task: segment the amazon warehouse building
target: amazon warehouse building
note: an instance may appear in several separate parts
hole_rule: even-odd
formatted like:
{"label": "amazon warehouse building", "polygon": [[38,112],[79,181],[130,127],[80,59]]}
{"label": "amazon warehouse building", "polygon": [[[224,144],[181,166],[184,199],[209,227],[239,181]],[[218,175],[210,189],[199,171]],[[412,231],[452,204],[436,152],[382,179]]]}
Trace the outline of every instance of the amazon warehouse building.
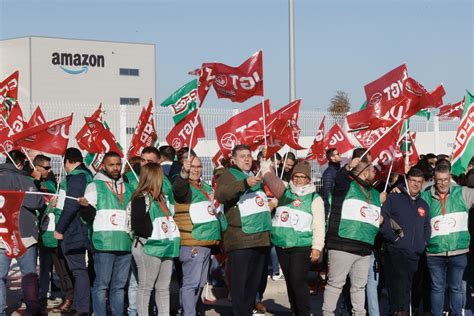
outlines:
{"label": "amazon warehouse building", "polygon": [[18,101],[23,111],[24,117],[27,121],[36,107],[40,106],[47,121],[74,114],[73,121],[70,132],[70,146],[77,146],[74,137],[84,122],[83,116],[90,116],[101,102],[105,113],[104,117],[118,141],[128,145],[142,107],[147,105],[151,98],[156,105],[155,66],[155,44],[148,44],[72,39],[31,36],[4,40],[0,40],[0,81],[15,71],[19,71]]}

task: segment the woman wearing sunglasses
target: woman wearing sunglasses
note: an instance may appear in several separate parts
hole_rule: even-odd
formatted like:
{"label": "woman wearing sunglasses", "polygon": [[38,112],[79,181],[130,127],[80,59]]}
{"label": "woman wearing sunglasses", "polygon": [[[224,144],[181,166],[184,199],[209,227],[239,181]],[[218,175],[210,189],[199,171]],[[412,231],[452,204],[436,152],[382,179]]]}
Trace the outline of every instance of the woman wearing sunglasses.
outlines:
{"label": "woman wearing sunglasses", "polygon": [[272,242],[276,247],[278,257],[285,279],[292,312],[296,315],[310,315],[310,295],[307,283],[307,276],[310,266],[310,262],[315,263],[319,258],[324,245],[325,228],[324,217],[324,203],[322,199],[315,191],[315,187],[311,180],[311,168],[308,162],[304,161],[297,163],[293,169],[288,187],[284,185],[283,181],[276,176],[270,160],[261,163],[263,178],[270,190],[279,201],[272,223]]}

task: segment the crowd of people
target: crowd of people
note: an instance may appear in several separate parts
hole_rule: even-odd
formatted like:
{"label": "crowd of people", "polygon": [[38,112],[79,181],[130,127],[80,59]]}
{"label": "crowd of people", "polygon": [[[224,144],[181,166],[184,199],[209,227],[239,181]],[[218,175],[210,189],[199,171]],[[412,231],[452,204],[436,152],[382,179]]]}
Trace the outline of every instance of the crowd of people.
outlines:
{"label": "crowd of people", "polygon": [[[262,301],[271,262],[273,276],[285,281],[292,314],[297,315],[324,314],[380,315],[379,305],[382,289],[387,291],[390,315],[442,315],[446,311],[455,316],[464,315],[470,309],[471,287],[474,282],[474,267],[471,237],[474,233],[471,213],[474,205],[474,159],[463,176],[452,178],[449,156],[425,154],[416,165],[406,169],[404,174],[392,173],[386,181],[377,176],[370,155],[364,148],[356,148],[345,165],[335,147],[326,151],[328,165],[322,176],[322,188],[316,187],[310,163],[288,152],[283,158],[277,154],[267,160],[263,151],[254,159],[247,145],[236,145],[230,158],[222,161],[209,184],[202,179],[203,163],[192,149],[184,148],[176,153],[171,146],[147,147],[124,168],[119,153],[104,153],[101,170],[93,175],[84,162],[82,154],[77,148],[67,148],[63,162],[65,174],[59,183],[52,171],[51,158],[39,153],[30,160],[23,152],[15,150],[8,153],[5,164],[0,164],[0,190],[46,192],[56,196],[25,195],[19,215],[19,230],[26,252],[16,259],[20,268],[23,298],[27,315],[45,315],[53,272],[57,275],[64,298],[55,311],[83,315],[167,315],[171,314],[170,285],[174,274],[180,287],[180,315],[198,315],[204,311],[200,293],[208,280],[211,263],[216,262],[224,266],[224,279],[232,305],[232,314],[237,316],[265,313],[266,308]],[[317,268],[324,293],[322,310],[311,310],[308,273]],[[2,249],[0,256],[0,316],[6,313],[7,277],[11,262]]]}

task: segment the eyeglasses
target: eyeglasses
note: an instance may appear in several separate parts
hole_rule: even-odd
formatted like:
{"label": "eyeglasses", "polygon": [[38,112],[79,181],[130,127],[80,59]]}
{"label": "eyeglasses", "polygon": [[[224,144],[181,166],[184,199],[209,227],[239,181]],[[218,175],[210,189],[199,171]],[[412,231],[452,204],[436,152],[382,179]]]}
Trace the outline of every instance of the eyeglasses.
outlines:
{"label": "eyeglasses", "polygon": [[447,183],[451,180],[449,178],[447,179],[437,179],[434,181],[438,184]]}
{"label": "eyeglasses", "polygon": [[49,166],[44,166],[38,165],[38,167],[40,167],[46,170],[49,170],[53,167]]}

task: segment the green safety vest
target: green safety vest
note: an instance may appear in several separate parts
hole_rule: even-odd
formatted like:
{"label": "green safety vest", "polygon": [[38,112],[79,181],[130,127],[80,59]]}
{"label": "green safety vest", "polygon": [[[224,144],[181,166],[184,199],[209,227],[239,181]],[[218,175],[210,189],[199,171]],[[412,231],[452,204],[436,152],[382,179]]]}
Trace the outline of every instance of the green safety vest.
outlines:
{"label": "green safety vest", "polygon": [[173,258],[179,256],[180,246],[180,232],[166,204],[155,200],[149,195],[150,206],[149,213],[153,228],[151,236],[147,240],[144,246],[144,253],[151,256],[163,258]]}
{"label": "green safety vest", "polygon": [[[260,183],[252,187],[241,196],[237,204],[239,211],[241,220],[242,230],[244,233],[249,234],[271,231],[272,227],[272,221],[270,211],[268,204],[268,199],[264,191],[262,184]],[[237,181],[246,179],[248,177],[245,173],[234,168],[229,168],[230,172],[233,174]]]}
{"label": "green safety vest", "polygon": [[445,213],[443,216],[442,205],[442,201],[433,198],[431,194],[431,190],[423,192],[421,196],[427,203],[430,209],[429,213],[430,217],[431,233],[431,237],[427,247],[427,253],[438,253],[465,249],[469,248],[470,240],[470,235],[468,229],[468,208],[463,197],[461,186],[452,186],[445,202]]}
{"label": "green safety vest", "polygon": [[[133,191],[133,187],[127,183],[122,183],[118,188],[119,192],[115,193],[111,190],[106,182],[99,180],[94,180],[93,183],[95,184],[97,193],[97,204],[96,208],[97,212],[92,225],[92,241],[94,248],[100,251],[131,251],[131,247],[132,241],[128,233],[126,205],[129,203]],[[119,200],[121,195],[122,202]]]}
{"label": "green safety vest", "polygon": [[197,240],[221,240],[221,221],[225,222],[225,216],[222,212],[222,208],[215,209],[210,200],[213,198],[213,191],[211,186],[202,181],[199,189],[195,186],[199,186],[194,183],[190,183],[192,195],[192,200],[189,209],[190,218],[193,224],[192,233],[193,238]]}
{"label": "green safety vest", "polygon": [[[351,182],[349,190],[343,202],[341,213],[341,219],[338,233],[340,237],[363,242],[373,245],[377,234],[379,230],[381,212],[380,205],[380,194],[376,190],[372,188],[368,191],[357,183],[355,180]],[[369,196],[371,200],[367,200]]]}
{"label": "green safety vest", "polygon": [[125,176],[126,176],[128,180],[128,185],[129,183],[132,187],[134,191],[135,190],[138,188],[138,182],[137,178],[136,178],[134,173],[131,170],[127,172],[126,171]]}
{"label": "green safety vest", "polygon": [[[58,241],[54,237],[55,226],[59,220],[62,210],[64,206],[67,189],[67,176],[61,182],[59,188],[59,195],[57,199],[56,207],[51,207],[49,203],[44,213],[41,223],[41,236],[42,242],[44,247],[54,248],[58,246]],[[82,169],[75,168],[69,175],[73,175],[84,174],[86,178],[86,184],[90,183],[93,179],[91,174],[89,172]]]}
{"label": "green safety vest", "polygon": [[320,196],[316,193],[311,193],[301,196],[292,193],[290,189],[286,189],[283,195],[280,199],[274,216],[272,222],[272,244],[279,247],[305,247],[312,246],[312,223],[313,219],[312,212],[312,202]]}

